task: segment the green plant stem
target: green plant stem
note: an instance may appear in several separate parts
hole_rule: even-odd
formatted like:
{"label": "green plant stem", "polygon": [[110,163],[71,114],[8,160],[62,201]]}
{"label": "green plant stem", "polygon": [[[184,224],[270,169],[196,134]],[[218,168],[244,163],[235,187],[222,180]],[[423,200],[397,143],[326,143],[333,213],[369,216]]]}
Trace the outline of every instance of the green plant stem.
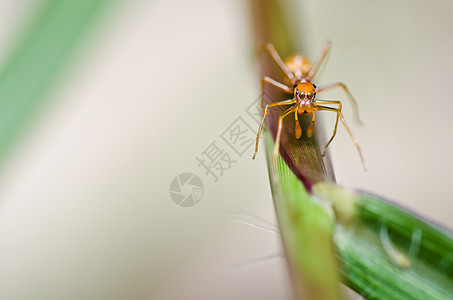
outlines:
{"label": "green plant stem", "polygon": [[[308,193],[300,181],[287,166],[279,156],[278,163],[278,173],[269,172],[275,208],[282,238],[286,253],[297,299],[343,299],[339,284],[340,279],[337,270],[337,264],[332,240],[334,227],[334,215],[330,206],[325,206],[323,202]],[[273,140],[269,133],[265,133],[268,165],[271,165],[273,160],[272,151]]]}
{"label": "green plant stem", "polygon": [[[296,140],[289,130],[283,130],[280,153],[284,156],[285,162],[279,157],[278,170],[273,171],[269,168],[270,178],[275,208],[296,298],[301,299],[315,299],[330,300],[343,298],[339,285],[339,278],[332,241],[333,231],[333,215],[331,209],[322,205],[307,192],[314,183],[322,181],[333,181],[334,177],[330,161],[322,159],[322,149],[319,144],[320,126],[316,126],[313,138]],[[301,36],[293,31],[297,26],[288,22],[290,20],[284,16],[284,10],[289,10],[294,3],[290,1],[266,0],[251,0],[251,4],[255,29],[255,42],[261,68],[261,76],[269,76],[283,83],[282,72],[276,64],[264,50],[265,43],[273,43],[280,54],[283,58],[303,49],[300,46]],[[269,113],[267,124],[271,134],[265,134],[266,147],[268,166],[272,166],[273,137],[276,133],[276,120],[281,113],[279,109],[274,109]],[[265,89],[263,104],[283,100],[288,96],[274,89]],[[294,121],[289,118],[284,123],[284,128],[294,128]],[[311,119],[302,117],[303,126],[307,127]]]}

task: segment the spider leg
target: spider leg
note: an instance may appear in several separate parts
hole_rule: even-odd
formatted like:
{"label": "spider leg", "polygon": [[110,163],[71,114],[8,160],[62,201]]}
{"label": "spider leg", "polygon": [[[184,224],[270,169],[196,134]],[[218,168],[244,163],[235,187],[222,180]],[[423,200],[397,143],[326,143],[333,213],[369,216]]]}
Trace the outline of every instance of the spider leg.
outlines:
{"label": "spider leg", "polygon": [[264,110],[263,117],[261,121],[260,126],[258,130],[256,141],[255,150],[254,154],[252,158],[253,159],[255,159],[258,149],[259,139],[264,123],[266,117],[268,112],[268,108],[271,107],[278,106],[295,104],[293,103],[297,102],[293,99],[289,99],[284,101],[273,103],[266,105],[265,109]]}
{"label": "spider leg", "polygon": [[306,78],[310,81],[312,81],[313,78],[316,74],[326,57],[329,52],[331,46],[331,42],[330,40],[326,40],[322,49],[321,54],[318,58],[316,62],[312,67],[309,72]]}
{"label": "spider leg", "polygon": [[[341,101],[329,100],[330,101],[320,100],[316,100],[313,102],[315,106],[314,110],[315,109],[316,111],[316,107],[323,107],[319,104],[325,104],[329,105],[331,104],[335,105],[338,105],[338,109],[341,113],[342,108],[342,104]],[[327,148],[330,144],[334,138],[336,134],[337,126],[338,126],[339,114],[337,114],[336,119],[334,131],[332,136],[325,147],[323,154],[324,157],[326,154]],[[347,126],[348,132],[350,132]]]}
{"label": "spider leg", "polygon": [[312,120],[310,126],[307,131],[307,137],[311,137],[313,135],[315,120],[315,111],[313,111],[312,114]]}
{"label": "spider leg", "polygon": [[269,43],[269,44],[266,45],[266,49],[283,72],[285,76],[288,80],[294,84],[295,82],[295,78],[294,76],[284,63],[283,61],[276,50],[273,45]]}
{"label": "spider leg", "polygon": [[298,113],[296,109],[295,112],[295,135],[298,140],[300,138],[302,134],[302,130],[300,126],[298,118]]}
{"label": "spider leg", "polygon": [[348,97],[351,101],[353,107],[354,113],[354,119],[357,124],[362,125],[363,125],[363,122],[361,121],[359,116],[358,105],[355,99],[345,84],[340,82],[325,85],[317,88],[317,93],[325,91],[336,88],[342,88],[347,95]]}
{"label": "spider leg", "polygon": [[273,160],[274,172],[277,172],[277,160],[279,152],[280,143],[282,127],[283,125],[283,119],[288,115],[296,110],[296,107],[292,107],[290,108],[282,114],[280,115],[278,124],[278,128],[275,141],[273,156]]}
{"label": "spider leg", "polygon": [[268,83],[272,85],[289,94],[293,94],[293,89],[271,78],[267,76],[263,76],[261,82],[262,93],[261,102],[261,107],[263,106],[263,102],[265,93],[264,92],[265,84]]}
{"label": "spider leg", "polygon": [[[341,112],[341,106],[341,102],[337,101],[329,101],[332,102],[340,102],[338,103],[330,103],[333,104],[339,104],[340,106],[339,108],[334,108],[320,105],[316,105],[314,106],[314,110],[318,111],[323,110],[336,112],[337,116],[333,134],[331,138],[325,147],[323,154],[323,156],[326,154],[327,148],[334,138],[336,134],[337,131],[338,121],[339,118],[348,132],[352,140],[355,145],[361,159],[362,164],[365,170],[367,170],[361,150],[358,142],[347,125]],[[323,104],[329,104],[327,100],[326,102],[323,102]]]}

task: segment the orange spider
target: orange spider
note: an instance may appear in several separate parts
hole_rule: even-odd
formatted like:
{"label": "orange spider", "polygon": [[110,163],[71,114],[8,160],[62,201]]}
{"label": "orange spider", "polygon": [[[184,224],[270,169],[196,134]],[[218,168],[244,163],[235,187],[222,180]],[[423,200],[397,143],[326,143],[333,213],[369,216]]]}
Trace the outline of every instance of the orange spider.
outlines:
{"label": "orange spider", "polygon": [[[293,94],[293,98],[283,101],[268,104],[265,107],[263,117],[257,135],[255,151],[253,160],[256,156],[258,148],[259,139],[266,116],[270,107],[288,105],[293,105],[279,116],[278,127],[275,141],[274,152],[274,165],[275,167],[279,151],[283,119],[289,114],[294,113],[295,121],[295,135],[298,140],[302,135],[302,131],[297,116],[303,114],[312,115],[312,120],[307,132],[307,136],[311,137],[313,133],[315,120],[315,112],[323,110],[335,112],[337,115],[333,134],[324,149],[323,156],[325,156],[328,147],[334,138],[337,132],[338,120],[340,119],[348,132],[359,153],[363,166],[366,169],[360,147],[356,139],[347,125],[341,112],[342,108],[342,101],[324,100],[320,100],[316,98],[317,94],[324,91],[335,88],[342,88],[351,100],[355,111],[355,115],[360,124],[357,109],[357,103],[348,89],[343,83],[334,83],[320,87],[316,87],[311,81],[316,74],[327,55],[330,49],[331,43],[328,39],[324,45],[323,49],[320,56],[313,66],[308,59],[301,55],[293,55],[283,62],[272,44],[267,44],[267,50],[283,72],[285,76],[294,87],[289,87],[266,76],[262,77],[262,87],[264,96],[264,89],[266,82],[289,94]],[[330,107],[324,105],[336,105],[339,107]]]}

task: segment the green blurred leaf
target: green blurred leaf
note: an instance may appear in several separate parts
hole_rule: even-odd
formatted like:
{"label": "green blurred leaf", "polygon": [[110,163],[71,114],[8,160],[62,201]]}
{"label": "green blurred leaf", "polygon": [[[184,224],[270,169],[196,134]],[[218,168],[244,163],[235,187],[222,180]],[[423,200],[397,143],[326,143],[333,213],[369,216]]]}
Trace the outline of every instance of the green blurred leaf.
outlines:
{"label": "green blurred leaf", "polygon": [[10,54],[3,63],[0,72],[0,161],[4,159],[6,154],[15,138],[19,135],[35,112],[39,109],[50,89],[56,86],[59,78],[67,67],[75,51],[82,41],[84,36],[93,28],[94,23],[103,10],[115,0],[82,0],[72,1],[48,0],[41,6]]}
{"label": "green blurred leaf", "polygon": [[320,183],[314,187],[314,193],[332,204],[337,216],[337,222],[334,239],[342,267],[342,273],[345,283],[368,299],[453,299],[453,236],[452,232],[442,228],[427,220],[379,197],[366,193],[353,191],[330,184]]}

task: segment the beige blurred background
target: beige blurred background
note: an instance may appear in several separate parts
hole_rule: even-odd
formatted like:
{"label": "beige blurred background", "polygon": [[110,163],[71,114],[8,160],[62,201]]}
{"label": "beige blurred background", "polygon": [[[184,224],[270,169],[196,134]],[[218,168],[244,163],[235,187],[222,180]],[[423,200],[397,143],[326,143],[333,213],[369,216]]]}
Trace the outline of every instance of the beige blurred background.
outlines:
{"label": "beige blurred background", "polygon": [[[253,57],[251,24],[247,2],[238,0],[148,1],[119,1],[104,14],[77,53],[77,57],[35,120],[16,144],[0,174],[0,299],[289,299],[291,295],[278,235],[235,222],[261,223],[246,214],[252,214],[275,224],[263,147],[254,162],[251,158],[252,148],[241,157],[231,155],[236,162],[215,183],[195,161],[214,140],[223,147],[221,135],[238,117],[243,117],[254,130],[257,125],[247,118],[246,109],[259,96],[258,73]],[[341,128],[330,149],[338,184],[382,195],[446,226],[453,227],[450,184],[453,167],[452,119],[453,103],[450,89],[453,71],[452,3],[448,1],[302,1],[290,15],[300,20],[309,57],[315,59],[326,37],[333,41],[332,51],[318,84],[345,81],[358,101],[365,127],[351,126],[362,147],[369,171],[363,172],[359,158],[345,130]],[[0,59],[4,56],[17,31],[41,1],[35,0],[1,0],[0,5]],[[204,195],[199,203],[189,208],[178,207],[170,198],[169,185],[175,176],[185,172],[197,173],[204,183]],[[345,99],[345,115],[352,125],[351,110],[344,94],[331,92],[331,99]],[[329,134],[335,119],[324,117]]]}

